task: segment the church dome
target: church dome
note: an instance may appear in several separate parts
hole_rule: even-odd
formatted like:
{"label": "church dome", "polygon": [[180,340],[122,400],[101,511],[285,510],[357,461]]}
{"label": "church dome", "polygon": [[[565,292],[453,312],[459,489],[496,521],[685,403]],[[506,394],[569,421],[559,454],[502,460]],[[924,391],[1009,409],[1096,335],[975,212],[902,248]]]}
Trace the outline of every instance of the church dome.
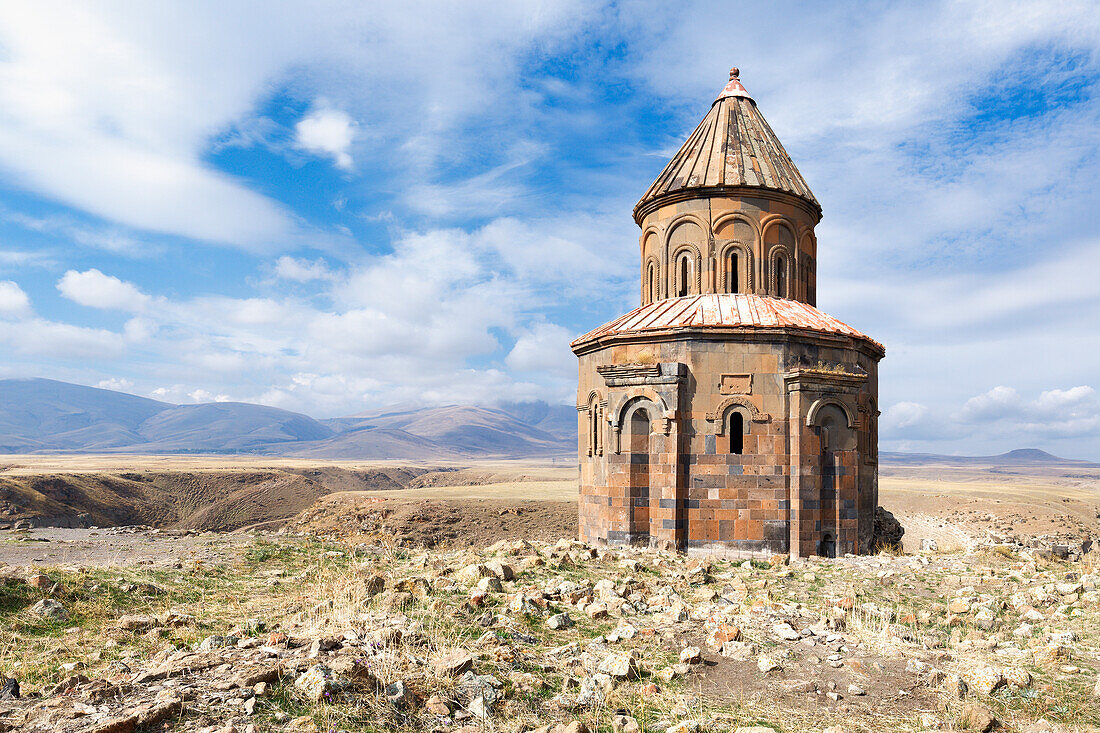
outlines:
{"label": "church dome", "polygon": [[666,333],[685,330],[710,332],[751,329],[794,329],[852,338],[867,342],[877,351],[884,352],[882,345],[856,329],[806,303],[788,299],[760,295],[722,293],[663,299],[643,306],[599,327],[575,340],[571,345],[575,353],[614,337],[637,335],[649,338]]}
{"label": "church dome", "polygon": [[645,193],[634,209],[634,218],[639,224],[648,212],[663,204],[691,198],[729,195],[738,189],[755,188],[781,192],[804,199],[820,217],[820,206],[800,173],[739,79],[738,69],[733,68],[728,83],[718,96],[705,117]]}

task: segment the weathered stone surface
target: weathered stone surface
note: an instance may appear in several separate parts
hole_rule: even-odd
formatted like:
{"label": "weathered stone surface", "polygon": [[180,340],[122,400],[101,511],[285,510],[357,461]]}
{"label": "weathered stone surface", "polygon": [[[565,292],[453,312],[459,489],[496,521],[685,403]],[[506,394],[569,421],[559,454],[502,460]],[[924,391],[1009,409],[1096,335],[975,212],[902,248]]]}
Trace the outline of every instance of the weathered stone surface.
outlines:
{"label": "weathered stone surface", "polygon": [[179,699],[171,699],[138,708],[136,726],[143,729],[152,728],[166,721],[179,718],[183,711],[183,702]]}
{"label": "weathered stone surface", "polygon": [[640,733],[641,729],[637,720],[633,717],[625,715],[617,714],[612,719],[612,729],[613,733]]}
{"label": "weathered stone surface", "polygon": [[1025,689],[1031,686],[1032,679],[1031,675],[1027,670],[1017,667],[1009,667],[1001,670],[1002,676],[1006,684],[1017,689]]}
{"label": "weathered stone surface", "polygon": [[137,729],[138,721],[138,717],[135,713],[122,716],[110,719],[101,723],[96,724],[86,730],[86,733],[132,733]]}
{"label": "weathered stone surface", "polygon": [[961,728],[965,730],[978,731],[982,733],[986,733],[992,730],[996,723],[996,720],[991,711],[985,706],[975,703],[967,703],[963,708],[958,721]]}
{"label": "weathered stone surface", "polygon": [[771,658],[765,655],[760,655],[757,660],[757,666],[760,672],[766,674],[780,668],[779,664]]}
{"label": "weathered stone surface", "polygon": [[871,546],[873,550],[880,550],[897,551],[902,549],[902,540],[905,530],[893,514],[882,507],[875,507],[873,536]]}
{"label": "weathered stone surface", "polygon": [[559,630],[568,628],[573,625],[573,621],[567,613],[560,613],[551,616],[547,620],[547,626],[553,630]]}
{"label": "weathered stone surface", "polygon": [[472,564],[462,568],[457,574],[458,581],[471,584],[475,583],[482,578],[494,575],[485,565],[477,564]]}
{"label": "weathered stone surface", "polygon": [[454,649],[448,651],[437,658],[434,664],[434,669],[437,676],[458,676],[469,670],[473,667],[473,656],[469,653],[463,650]]}
{"label": "weathered stone surface", "polygon": [[385,687],[385,697],[390,704],[399,709],[408,709],[414,706],[416,702],[416,697],[403,680],[398,680]]}
{"label": "weathered stone surface", "polygon": [[501,581],[512,581],[515,577],[515,572],[511,566],[500,561],[495,560],[486,563],[486,568]]}
{"label": "weathered stone surface", "polygon": [[603,658],[598,665],[597,671],[616,679],[631,679],[638,675],[638,670],[637,661],[632,652],[625,652],[610,654]]}
{"label": "weathered stone surface", "polygon": [[1004,676],[996,669],[986,666],[976,666],[963,669],[960,674],[967,684],[969,688],[982,695],[989,695],[1005,683]]}
{"label": "weathered stone surface", "polygon": [[779,638],[788,641],[796,641],[800,639],[801,635],[787,623],[781,623],[773,626],[772,628],[773,634]]}
{"label": "weathered stone surface", "polygon": [[35,588],[43,590],[50,588],[55,582],[47,575],[40,573],[36,574],[32,575],[26,580],[27,584]]}
{"label": "weathered stone surface", "polygon": [[339,679],[331,669],[325,665],[317,664],[311,667],[296,679],[294,686],[308,698],[316,702],[324,701],[344,690],[347,686],[346,681]]}
{"label": "weathered stone surface", "polygon": [[139,632],[148,630],[157,627],[159,623],[156,617],[148,615],[127,614],[119,618],[118,625],[119,629],[127,631]]}
{"label": "weathered stone surface", "polygon": [[487,592],[503,592],[503,586],[500,580],[495,576],[488,576],[480,579],[477,583],[477,588],[482,591]]}
{"label": "weathered stone surface", "polygon": [[41,617],[57,622],[62,622],[68,620],[70,614],[61,603],[53,599],[47,598],[38,601],[30,608],[31,612]]}

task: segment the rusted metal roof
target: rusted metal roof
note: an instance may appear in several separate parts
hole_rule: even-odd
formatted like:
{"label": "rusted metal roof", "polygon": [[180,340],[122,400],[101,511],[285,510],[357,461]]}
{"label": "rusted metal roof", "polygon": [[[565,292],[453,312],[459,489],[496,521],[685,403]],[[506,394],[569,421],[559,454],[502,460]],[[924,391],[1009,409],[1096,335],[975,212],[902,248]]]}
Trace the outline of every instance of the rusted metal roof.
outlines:
{"label": "rusted metal roof", "polygon": [[862,339],[882,349],[881,344],[841,321],[807,304],[794,300],[750,294],[706,294],[659,300],[636,309],[576,339],[572,344],[575,349],[582,344],[618,335],[643,334],[684,329],[797,329]]}
{"label": "rusted metal roof", "polygon": [[784,192],[803,198],[819,210],[819,204],[800,173],[739,79],[738,69],[733,68],[729,82],[718,96],[708,113],[649,188],[635,207],[635,218],[640,221],[640,211],[648,204],[656,199],[697,189],[719,189],[725,187],[754,187]]}

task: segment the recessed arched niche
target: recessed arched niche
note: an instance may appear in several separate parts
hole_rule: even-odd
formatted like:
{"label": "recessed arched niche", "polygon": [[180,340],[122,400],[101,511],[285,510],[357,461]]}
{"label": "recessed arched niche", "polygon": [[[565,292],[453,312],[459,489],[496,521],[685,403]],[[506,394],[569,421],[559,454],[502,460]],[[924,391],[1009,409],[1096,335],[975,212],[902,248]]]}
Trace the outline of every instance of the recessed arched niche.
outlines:
{"label": "recessed arched niche", "polygon": [[670,255],[670,293],[673,297],[700,294],[702,282],[701,275],[703,270],[702,253],[706,251],[707,238],[702,228],[693,220],[680,221],[671,231],[668,240],[668,247]]}

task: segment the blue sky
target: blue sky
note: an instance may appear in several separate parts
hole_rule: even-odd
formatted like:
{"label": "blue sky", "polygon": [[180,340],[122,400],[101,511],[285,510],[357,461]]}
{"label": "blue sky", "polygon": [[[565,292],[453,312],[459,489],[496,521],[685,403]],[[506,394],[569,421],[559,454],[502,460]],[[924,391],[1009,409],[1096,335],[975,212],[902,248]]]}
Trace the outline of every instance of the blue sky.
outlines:
{"label": "blue sky", "polygon": [[45,376],[177,401],[246,400],[332,417],[387,405],[574,399],[575,365],[570,338],[637,305],[637,230],[629,214],[638,197],[705,113],[733,64],[825,209],[819,235],[819,307],[887,344],[881,375],[884,449],[986,454],[1025,445],[1100,460],[1100,187],[1100,10],[1091,2],[853,4],[592,2],[516,3],[33,3],[0,6],[0,377]]}

